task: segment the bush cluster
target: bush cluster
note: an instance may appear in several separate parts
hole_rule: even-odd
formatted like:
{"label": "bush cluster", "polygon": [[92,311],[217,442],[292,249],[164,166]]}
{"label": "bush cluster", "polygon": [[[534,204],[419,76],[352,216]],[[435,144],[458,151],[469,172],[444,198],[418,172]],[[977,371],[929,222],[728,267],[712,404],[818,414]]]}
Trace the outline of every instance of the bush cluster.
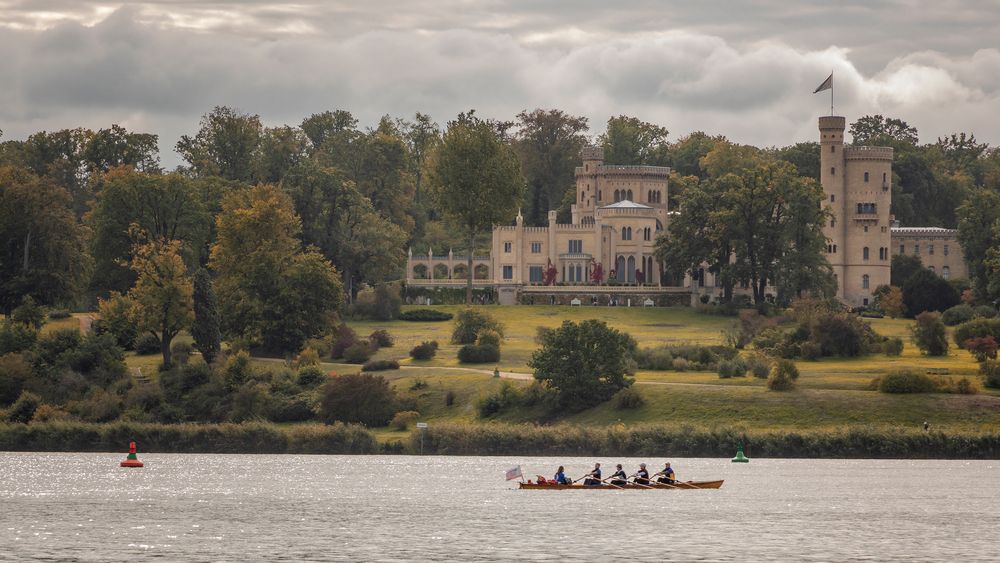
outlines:
{"label": "bush cluster", "polygon": [[883,393],[899,394],[928,393],[976,394],[980,391],[977,383],[967,377],[955,378],[944,376],[934,376],[912,370],[900,370],[875,378],[869,386]]}
{"label": "bush cluster", "polygon": [[941,313],[929,311],[925,311],[916,316],[916,322],[911,328],[913,340],[920,350],[929,356],[943,356],[947,354],[949,347],[944,324],[941,320]]}
{"label": "bush cluster", "polygon": [[737,356],[738,351],[735,347],[720,346],[674,345],[641,349],[637,351],[634,359],[638,368],[648,370],[705,371],[717,370],[720,360],[731,360]]}
{"label": "bush cluster", "polygon": [[54,309],[49,311],[48,316],[49,320],[57,320],[64,319],[68,318],[72,316],[71,312],[67,309]]}
{"label": "bush cluster", "polygon": [[755,348],[771,355],[787,359],[798,358],[810,360],[833,356],[846,357],[854,357],[882,350],[882,346],[886,339],[876,334],[869,324],[856,315],[827,308],[815,308],[810,310],[796,312],[797,323],[794,329],[766,328],[752,341]]}
{"label": "bush cluster", "polygon": [[795,383],[799,376],[799,371],[791,360],[783,359],[776,362],[771,369],[767,381],[768,390],[777,391],[784,391],[794,389]]}
{"label": "bush cluster", "polygon": [[453,344],[475,344],[482,332],[489,331],[493,332],[502,340],[504,333],[503,325],[482,309],[468,308],[459,312],[454,326],[451,339]]}
{"label": "bush cluster", "polygon": [[433,309],[412,309],[403,312],[397,317],[401,320],[415,322],[442,322],[451,320],[454,316],[450,313]]}
{"label": "bush cluster", "polygon": [[491,345],[481,345],[469,344],[461,347],[458,352],[458,358],[461,363],[476,364],[499,362],[500,354],[499,348]]}
{"label": "bush cluster", "polygon": [[409,353],[410,357],[415,360],[430,360],[435,356],[439,346],[437,340],[425,341],[411,349]]}
{"label": "bush cluster", "polygon": [[135,341],[135,350],[138,355],[152,355],[160,353],[160,340],[154,335],[149,333],[145,333],[138,336]]}
{"label": "bush cluster", "polygon": [[384,321],[388,321],[400,317],[402,300],[399,284],[393,283],[389,284],[380,284],[373,288],[365,288],[358,292],[357,297],[347,310],[352,317]]}
{"label": "bush cluster", "polygon": [[389,359],[384,359],[380,360],[369,360],[362,365],[362,371],[367,372],[391,370],[397,370],[401,367],[398,361]]}
{"label": "bush cluster", "polygon": [[639,408],[646,403],[642,395],[634,386],[630,386],[619,391],[613,397],[615,408],[619,410],[629,410]]}

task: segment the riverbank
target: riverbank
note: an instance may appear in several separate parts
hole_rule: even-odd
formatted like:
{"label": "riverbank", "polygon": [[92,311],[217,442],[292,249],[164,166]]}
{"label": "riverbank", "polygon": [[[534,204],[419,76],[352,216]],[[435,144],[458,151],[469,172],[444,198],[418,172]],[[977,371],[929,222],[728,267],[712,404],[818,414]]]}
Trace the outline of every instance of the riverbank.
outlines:
{"label": "riverbank", "polygon": [[878,459],[1000,459],[1000,433],[960,433],[855,427],[837,431],[749,431],[738,427],[706,429],[649,424],[635,425],[592,426],[515,424],[436,424],[401,435],[402,439],[379,442],[374,433],[360,426],[307,424],[286,426],[261,423],[229,424],[141,424],[122,422],[103,424],[54,422],[26,424],[0,424],[0,451],[99,452],[123,452],[129,441],[138,441],[141,453],[341,454],[372,454],[376,453],[458,455],[617,456],[732,458],[738,443],[743,442],[751,458]]}

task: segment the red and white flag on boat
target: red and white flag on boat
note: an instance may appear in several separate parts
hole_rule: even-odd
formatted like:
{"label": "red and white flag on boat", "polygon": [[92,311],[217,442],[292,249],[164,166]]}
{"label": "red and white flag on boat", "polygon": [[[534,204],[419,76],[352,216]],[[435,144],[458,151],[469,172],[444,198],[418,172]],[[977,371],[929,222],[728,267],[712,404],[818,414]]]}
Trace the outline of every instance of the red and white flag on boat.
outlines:
{"label": "red and white flag on boat", "polygon": [[506,471],[506,480],[510,480],[522,478],[522,472],[519,465]]}

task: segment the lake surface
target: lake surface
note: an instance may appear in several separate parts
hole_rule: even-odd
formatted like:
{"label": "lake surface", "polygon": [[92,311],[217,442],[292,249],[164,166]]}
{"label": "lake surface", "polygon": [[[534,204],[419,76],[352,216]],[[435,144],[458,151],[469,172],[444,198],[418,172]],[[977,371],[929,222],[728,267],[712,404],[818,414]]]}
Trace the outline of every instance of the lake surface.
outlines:
{"label": "lake surface", "polygon": [[565,464],[569,477],[581,476],[598,460],[606,470],[620,461],[631,474],[640,460],[659,470],[664,460],[565,458],[221,455],[139,454],[145,469],[118,468],[124,454],[0,453],[0,559],[7,560],[334,560],[727,560],[1000,560],[1000,461],[754,460],[749,464],[733,464],[721,459],[670,459],[680,479],[726,479],[722,490],[658,491],[522,491],[503,479],[503,471],[520,463],[526,476],[551,475],[558,464]]}

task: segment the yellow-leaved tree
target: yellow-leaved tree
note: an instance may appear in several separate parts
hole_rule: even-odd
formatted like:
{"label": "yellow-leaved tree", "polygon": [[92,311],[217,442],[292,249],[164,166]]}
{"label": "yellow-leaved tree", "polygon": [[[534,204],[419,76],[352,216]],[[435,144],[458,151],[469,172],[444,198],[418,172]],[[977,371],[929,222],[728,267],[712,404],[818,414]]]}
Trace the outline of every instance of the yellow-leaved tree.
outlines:
{"label": "yellow-leaved tree", "polygon": [[171,342],[178,333],[189,326],[193,320],[193,283],[181,256],[181,242],[174,240],[152,240],[134,245],[131,267],[137,276],[136,283],[128,293],[134,304],[134,318],[139,331],[152,333],[159,339],[164,368],[171,368]]}

